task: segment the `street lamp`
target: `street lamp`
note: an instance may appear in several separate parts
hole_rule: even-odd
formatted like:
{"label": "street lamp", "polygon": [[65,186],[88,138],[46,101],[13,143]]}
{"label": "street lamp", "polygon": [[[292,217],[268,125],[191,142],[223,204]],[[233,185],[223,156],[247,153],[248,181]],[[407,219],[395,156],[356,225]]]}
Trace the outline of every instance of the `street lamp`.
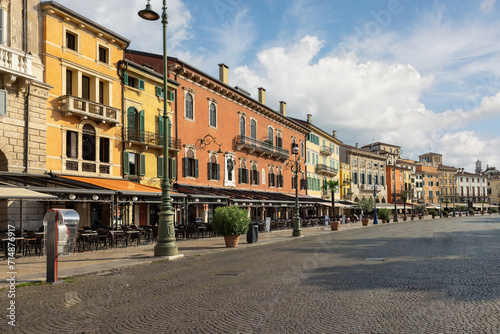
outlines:
{"label": "street lamp", "polygon": [[295,155],[295,159],[291,165],[291,170],[295,175],[296,184],[295,185],[295,206],[294,227],[292,236],[297,237],[302,236],[301,224],[301,220],[299,214],[298,190],[299,186],[299,180],[298,175],[301,169],[300,165],[300,161],[299,150],[298,146],[294,146],[292,150],[292,154]]}
{"label": "street lamp", "polygon": [[[169,151],[169,125],[170,121],[167,111],[167,58],[167,25],[166,0],[163,0],[162,14],[161,19],[163,30],[163,89],[164,93],[163,118],[164,133],[163,140],[163,175],[161,183],[162,195],[159,217],[158,240],[154,248],[154,256],[174,256],[178,254],[178,248],[176,244],[173,213],[170,194],[171,187],[169,177],[169,165],[168,161]],[[153,11],[149,0],[145,9],[138,12],[138,15],[145,20],[154,21],[159,19],[160,15]]]}
{"label": "street lamp", "polygon": [[374,197],[374,218],[373,225],[378,224],[377,208],[376,205],[376,185],[374,185],[373,195]]}
{"label": "street lamp", "polygon": [[394,216],[393,220],[394,222],[398,222],[397,213],[396,196],[396,178],[395,171],[395,167],[394,164],[392,168],[393,172],[393,176],[392,174],[393,180],[393,189],[394,207]]}

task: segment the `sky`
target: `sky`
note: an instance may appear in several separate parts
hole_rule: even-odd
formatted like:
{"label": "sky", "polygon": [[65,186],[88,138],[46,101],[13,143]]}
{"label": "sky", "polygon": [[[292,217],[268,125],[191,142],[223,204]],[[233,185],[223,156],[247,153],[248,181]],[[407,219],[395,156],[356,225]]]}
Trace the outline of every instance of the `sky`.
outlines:
{"label": "sky", "polygon": [[[330,134],[337,129],[337,138],[349,145],[382,142],[401,146],[403,158],[418,160],[419,155],[431,152],[443,154],[443,164],[458,167],[473,173],[477,159],[482,161],[483,170],[488,165],[500,168],[500,6],[495,0],[257,0],[166,0],[168,19],[168,55],[183,60],[218,79],[218,63],[229,65],[229,85],[243,87],[258,99],[257,87],[266,88],[266,104],[274,110],[279,111],[279,101],[287,102],[287,116],[306,120],[308,114],[312,114],[312,123]],[[144,21],[136,13],[146,6],[147,0],[58,0],[61,4],[132,41],[129,49],[162,54],[162,27],[160,21]],[[161,14],[162,0],[150,0],[152,8]]]}

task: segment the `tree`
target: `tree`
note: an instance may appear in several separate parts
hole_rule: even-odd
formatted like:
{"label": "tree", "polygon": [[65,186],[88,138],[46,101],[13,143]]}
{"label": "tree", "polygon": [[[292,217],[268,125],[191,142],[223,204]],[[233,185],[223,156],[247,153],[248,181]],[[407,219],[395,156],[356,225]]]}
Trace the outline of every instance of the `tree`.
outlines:
{"label": "tree", "polygon": [[325,183],[322,187],[322,190],[326,191],[330,191],[331,193],[332,208],[332,212],[331,219],[335,219],[333,218],[335,215],[335,200],[334,195],[340,185],[339,181],[331,179]]}
{"label": "tree", "polygon": [[359,210],[360,209],[363,212],[361,213],[367,214],[373,211],[374,209],[374,202],[372,197],[368,197],[370,198],[363,198],[357,205]]}

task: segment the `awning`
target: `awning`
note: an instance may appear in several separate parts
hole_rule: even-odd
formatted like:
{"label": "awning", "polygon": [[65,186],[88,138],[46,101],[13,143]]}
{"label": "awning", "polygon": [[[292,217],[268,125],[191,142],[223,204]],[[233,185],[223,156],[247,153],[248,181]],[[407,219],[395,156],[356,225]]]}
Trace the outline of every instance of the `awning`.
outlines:
{"label": "awning", "polygon": [[0,199],[38,199],[36,200],[45,199],[57,199],[57,196],[50,195],[30,190],[22,187],[2,186],[0,189]]}
{"label": "awning", "polygon": [[[130,196],[140,196],[157,197],[161,197],[161,189],[121,179],[93,178],[89,177],[67,176],[59,176],[59,177],[93,185],[110,190],[114,190],[119,194]],[[175,191],[171,190],[170,193],[171,197],[184,197],[186,196]]]}

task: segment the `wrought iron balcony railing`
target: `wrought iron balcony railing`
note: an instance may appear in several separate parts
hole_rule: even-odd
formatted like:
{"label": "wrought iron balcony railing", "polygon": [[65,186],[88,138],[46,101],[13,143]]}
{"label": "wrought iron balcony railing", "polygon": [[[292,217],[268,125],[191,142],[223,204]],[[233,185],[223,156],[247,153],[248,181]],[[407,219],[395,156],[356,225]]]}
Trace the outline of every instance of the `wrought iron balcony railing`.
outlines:
{"label": "wrought iron balcony railing", "polygon": [[322,164],[317,164],[316,167],[316,173],[319,174],[331,176],[336,176],[338,172],[338,170],[329,166]]}
{"label": "wrought iron balcony railing", "polygon": [[[149,131],[142,131],[136,128],[132,127],[125,127],[124,130],[124,141],[129,141],[144,145],[149,145],[154,146],[159,148],[163,146],[163,136],[157,133]],[[179,139],[170,137],[169,146],[169,150],[175,150],[179,151],[181,148],[181,140]]]}
{"label": "wrought iron balcony railing", "polygon": [[324,145],[320,147],[320,154],[323,155],[329,156],[333,154],[333,151],[331,147]]}
{"label": "wrought iron balcony railing", "polygon": [[239,150],[245,148],[252,152],[260,152],[264,154],[275,157],[284,159],[288,159],[290,155],[290,151],[281,147],[275,146],[269,142],[261,141],[245,136],[239,135],[235,139],[235,143]]}

